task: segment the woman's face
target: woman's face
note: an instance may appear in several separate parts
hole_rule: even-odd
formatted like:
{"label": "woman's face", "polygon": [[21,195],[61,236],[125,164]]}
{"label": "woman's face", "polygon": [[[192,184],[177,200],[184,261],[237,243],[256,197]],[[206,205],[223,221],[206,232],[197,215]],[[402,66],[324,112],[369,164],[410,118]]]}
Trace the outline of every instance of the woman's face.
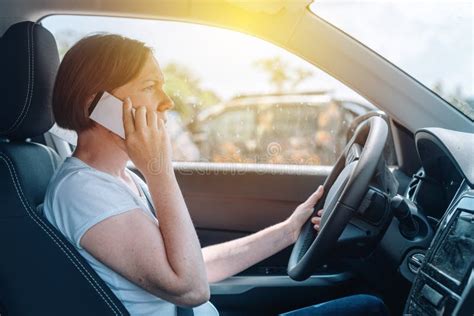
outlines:
{"label": "woman's face", "polygon": [[123,100],[129,96],[134,107],[145,106],[149,110],[157,111],[158,117],[162,119],[166,122],[166,111],[174,106],[173,102],[163,90],[164,78],[158,63],[152,54],[149,54],[148,59],[137,77],[123,86],[116,89],[112,92],[115,96]]}
{"label": "woman's face", "polygon": [[[145,106],[147,110],[152,110],[157,112],[159,118],[163,119],[166,124],[166,111],[174,106],[173,102],[163,90],[164,78],[158,63],[151,53],[142,69],[136,78],[124,85],[110,92],[118,98],[123,100],[130,96],[134,108],[135,107]],[[107,134],[111,141],[117,145],[122,151],[126,153],[126,147],[123,139],[109,131]]]}

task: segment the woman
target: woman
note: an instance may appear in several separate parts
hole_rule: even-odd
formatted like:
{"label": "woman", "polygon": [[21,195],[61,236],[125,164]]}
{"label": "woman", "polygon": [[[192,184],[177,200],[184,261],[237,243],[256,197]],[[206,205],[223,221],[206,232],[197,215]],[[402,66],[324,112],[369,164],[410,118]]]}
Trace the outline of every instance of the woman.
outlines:
{"label": "woman", "polygon": [[[170,141],[165,129],[166,111],[173,107],[173,103],[163,90],[164,77],[150,49],[141,42],[115,35],[94,35],[82,39],[67,52],[59,68],[53,95],[53,109],[57,125],[78,132],[78,143],[72,157],[68,157],[55,174],[47,190],[44,208],[45,217],[65,235],[110,287],[132,315],[175,315],[175,305],[191,307],[202,305],[194,313],[209,314],[209,304],[204,304],[210,297],[209,283],[220,281],[249,267],[294,243],[302,226],[312,214],[313,207],[323,193],[322,186],[303,203],[297,207],[288,219],[264,230],[243,238],[201,249],[192,221],[172,169]],[[88,118],[91,102],[99,91],[106,91],[123,100],[123,122],[126,136],[124,140]],[[125,167],[128,160],[132,161],[145,178],[146,184]],[[145,193],[139,188],[147,185],[152,198],[152,205],[146,202]],[[315,229],[319,228],[321,211],[312,219]]]}

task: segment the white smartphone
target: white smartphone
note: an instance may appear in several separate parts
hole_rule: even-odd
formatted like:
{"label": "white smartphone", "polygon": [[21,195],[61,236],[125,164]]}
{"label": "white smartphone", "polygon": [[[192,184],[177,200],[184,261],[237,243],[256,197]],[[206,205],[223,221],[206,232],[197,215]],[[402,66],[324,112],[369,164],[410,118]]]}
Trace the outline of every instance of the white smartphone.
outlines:
{"label": "white smartphone", "polygon": [[92,111],[89,117],[93,120],[121,137],[125,140],[125,133],[123,125],[123,101],[119,99],[111,94],[105,91],[97,93],[90,107]]}

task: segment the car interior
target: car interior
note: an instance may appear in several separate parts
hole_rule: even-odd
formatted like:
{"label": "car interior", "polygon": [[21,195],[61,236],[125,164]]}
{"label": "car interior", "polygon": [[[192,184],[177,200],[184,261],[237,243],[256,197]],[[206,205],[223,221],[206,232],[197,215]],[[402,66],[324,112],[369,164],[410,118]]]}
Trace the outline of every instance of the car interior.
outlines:
{"label": "car interior", "polygon": [[[253,6],[241,1],[182,1],[44,0],[0,0],[0,82],[2,101],[0,108],[0,300],[0,315],[130,315],[126,308],[68,240],[46,220],[38,209],[42,202],[51,176],[73,148],[55,133],[51,101],[55,77],[60,61],[56,39],[42,24],[42,18],[53,15],[92,15],[180,21],[213,26],[250,34],[281,47],[319,67],[365,97],[380,110],[363,114],[355,119],[347,130],[347,144],[333,166],[245,164],[199,162],[174,162],[174,170],[200,240],[202,247],[245,236],[286,219],[291,211],[320,185],[324,185],[325,193],[314,209],[325,208],[321,231],[317,234],[307,222],[295,244],[230,278],[211,285],[211,301],[222,315],[273,315],[353,294],[372,294],[382,298],[392,315],[474,315],[474,122],[412,77],[356,40],[308,10],[309,0],[277,1],[267,8],[265,2]],[[140,176],[139,170],[129,167]]]}

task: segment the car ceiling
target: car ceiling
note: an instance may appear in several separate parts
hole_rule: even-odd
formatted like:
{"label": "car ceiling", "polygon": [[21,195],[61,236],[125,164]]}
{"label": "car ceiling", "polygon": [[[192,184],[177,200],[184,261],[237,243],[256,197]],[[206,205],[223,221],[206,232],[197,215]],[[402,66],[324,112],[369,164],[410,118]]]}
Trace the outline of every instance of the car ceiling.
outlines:
{"label": "car ceiling", "polygon": [[474,132],[474,124],[464,116],[414,79],[377,54],[310,12],[306,7],[312,2],[308,0],[277,1],[277,0],[253,2],[238,0],[211,1],[207,0],[182,0],[164,1],[136,0],[132,1],[116,0],[8,0],[0,1],[0,29],[2,33],[13,23],[25,20],[37,21],[46,16],[54,14],[78,14],[161,19],[192,22],[228,28],[256,36],[280,46],[310,62],[342,82],[388,114],[392,119],[413,133],[419,128],[430,127],[440,127],[467,132]]}

